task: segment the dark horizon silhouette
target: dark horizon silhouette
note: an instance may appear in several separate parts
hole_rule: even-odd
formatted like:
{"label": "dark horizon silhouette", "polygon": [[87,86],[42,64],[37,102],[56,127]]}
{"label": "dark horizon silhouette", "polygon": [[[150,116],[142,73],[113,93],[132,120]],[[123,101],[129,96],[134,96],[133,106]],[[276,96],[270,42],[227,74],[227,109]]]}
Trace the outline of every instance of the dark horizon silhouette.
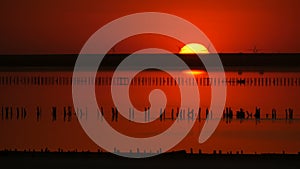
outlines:
{"label": "dark horizon silhouette", "polygon": [[[299,55],[300,53],[218,53],[219,56],[225,71],[239,71],[244,72],[252,71],[267,72],[271,71],[286,72],[299,72],[300,59]],[[0,65],[1,71],[8,71],[37,70],[60,71],[73,70],[78,54],[41,54],[31,55],[28,54],[24,55],[0,55],[1,62]],[[130,54],[106,54],[104,58],[101,63],[99,70],[114,70],[119,63]],[[206,70],[203,64],[196,54],[175,54],[180,58],[188,64],[191,69],[197,69]],[[129,65],[128,70],[133,70],[140,65]],[[138,54],[139,55],[149,55],[150,58],[153,55],[159,55],[161,56],[169,54]],[[204,54],[203,57],[216,54],[211,53],[207,54]],[[175,67],[170,70],[182,69],[179,67]],[[241,80],[240,83],[244,83]]]}

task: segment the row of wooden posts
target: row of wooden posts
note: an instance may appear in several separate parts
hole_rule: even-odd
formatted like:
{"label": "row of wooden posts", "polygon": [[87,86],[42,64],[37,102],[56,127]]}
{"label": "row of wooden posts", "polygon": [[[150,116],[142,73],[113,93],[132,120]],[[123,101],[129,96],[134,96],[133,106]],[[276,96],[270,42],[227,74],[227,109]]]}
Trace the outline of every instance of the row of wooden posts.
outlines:
{"label": "row of wooden posts", "polygon": [[[287,108],[285,111],[285,118],[278,118],[276,109],[273,108],[269,118],[269,113],[266,113],[265,118],[261,118],[261,109],[258,107],[255,108],[255,113],[250,112],[246,111],[241,108],[234,113],[231,107],[226,107],[223,112],[222,118],[229,122],[235,117],[239,120],[252,119],[261,120],[259,119],[271,119],[275,120],[279,119],[294,120],[294,110],[291,108]],[[160,108],[159,121],[174,120],[213,120],[213,112],[207,108],[205,110],[205,115],[203,119],[201,116],[201,108],[198,109],[197,112],[189,108],[185,109],[181,109],[177,107],[176,109],[172,108],[168,114],[165,109]],[[21,107],[1,106],[1,120],[12,120],[14,119],[19,120],[23,120],[27,118],[29,114],[26,108],[25,107]],[[62,110],[63,121],[71,121],[73,115],[80,119],[88,119],[88,109],[77,108],[75,112],[71,106],[64,106]],[[118,108],[112,107],[110,113],[112,122],[118,122],[119,118],[119,114]],[[100,110],[97,110],[97,119],[102,120],[109,117],[101,105]],[[51,109],[51,115],[52,121],[56,121],[59,113],[58,108],[54,105]],[[144,121],[149,122],[152,120],[150,115],[151,113],[149,107],[144,107]],[[135,112],[133,108],[129,108],[128,113],[128,121],[134,121],[135,117]],[[41,107],[37,106],[35,112],[37,122],[41,119],[42,115],[42,111]]]}

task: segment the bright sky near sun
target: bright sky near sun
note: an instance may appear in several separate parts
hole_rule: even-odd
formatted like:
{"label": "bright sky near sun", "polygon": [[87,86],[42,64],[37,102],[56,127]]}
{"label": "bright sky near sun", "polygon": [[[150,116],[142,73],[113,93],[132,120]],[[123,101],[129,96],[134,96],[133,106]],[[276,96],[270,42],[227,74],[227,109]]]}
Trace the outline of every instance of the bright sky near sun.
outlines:
{"label": "bright sky near sun", "polygon": [[[122,16],[139,12],[147,12],[152,11],[169,13],[183,18],[191,22],[201,29],[211,41],[218,52],[252,52],[254,46],[260,52],[300,52],[299,44],[300,34],[300,24],[299,20],[300,16],[300,1],[296,0],[246,0],[242,1],[238,0],[230,0],[226,1],[220,0],[190,0],[184,1],[180,0],[166,1],[142,1],[138,0],[120,1],[98,1],[94,0],[90,1],[69,1],[47,0],[43,1],[33,0],[15,2],[15,1],[4,0],[0,2],[1,35],[0,42],[0,54],[34,54],[63,53],[78,53],[84,44],[91,35],[100,28],[107,23]],[[128,42],[127,45],[117,47],[114,52],[119,53],[130,52],[138,48],[151,47],[151,45],[168,49],[176,53],[184,45],[176,42],[169,43],[166,39],[155,40],[150,38],[147,42],[144,40],[135,42]]]}

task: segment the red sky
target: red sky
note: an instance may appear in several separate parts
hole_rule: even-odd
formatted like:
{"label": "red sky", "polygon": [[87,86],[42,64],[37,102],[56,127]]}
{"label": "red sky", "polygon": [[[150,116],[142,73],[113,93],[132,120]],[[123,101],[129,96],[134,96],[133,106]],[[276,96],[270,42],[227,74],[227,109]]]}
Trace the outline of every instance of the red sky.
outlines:
{"label": "red sky", "polygon": [[[195,0],[149,1],[142,1],[138,0],[124,1],[57,1],[53,0],[39,1],[30,0],[17,2],[6,0],[0,1],[0,18],[1,22],[0,31],[0,54],[39,54],[78,53],[86,41],[94,32],[107,23],[122,16],[138,12],[147,12],[151,11],[162,12],[173,14],[183,18],[193,23],[201,29],[208,37],[212,42],[218,52],[251,52],[250,49],[256,46],[260,52],[300,52],[299,42],[300,36],[300,13],[299,9],[300,5],[300,1],[296,0],[246,0],[242,1],[238,0]],[[171,50],[178,50],[175,44],[167,44]],[[120,48],[115,52],[125,52],[132,49]],[[158,41],[152,40],[148,43],[158,43]],[[139,45],[138,42],[133,45]]]}

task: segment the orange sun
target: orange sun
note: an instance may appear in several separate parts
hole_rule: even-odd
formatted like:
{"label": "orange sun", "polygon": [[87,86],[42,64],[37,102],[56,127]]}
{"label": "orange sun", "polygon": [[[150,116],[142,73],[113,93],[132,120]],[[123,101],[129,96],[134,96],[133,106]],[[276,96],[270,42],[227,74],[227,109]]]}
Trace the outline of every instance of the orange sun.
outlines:
{"label": "orange sun", "polygon": [[[208,54],[209,52],[207,48],[203,45],[198,43],[190,43],[183,46],[179,52],[179,54]],[[185,74],[192,75],[200,75],[205,73],[205,71],[203,70],[187,70],[183,71]]]}
{"label": "orange sun", "polygon": [[208,49],[203,45],[198,43],[190,43],[188,44],[187,44],[181,48],[182,49],[178,52],[181,54],[207,54],[209,53]]}

